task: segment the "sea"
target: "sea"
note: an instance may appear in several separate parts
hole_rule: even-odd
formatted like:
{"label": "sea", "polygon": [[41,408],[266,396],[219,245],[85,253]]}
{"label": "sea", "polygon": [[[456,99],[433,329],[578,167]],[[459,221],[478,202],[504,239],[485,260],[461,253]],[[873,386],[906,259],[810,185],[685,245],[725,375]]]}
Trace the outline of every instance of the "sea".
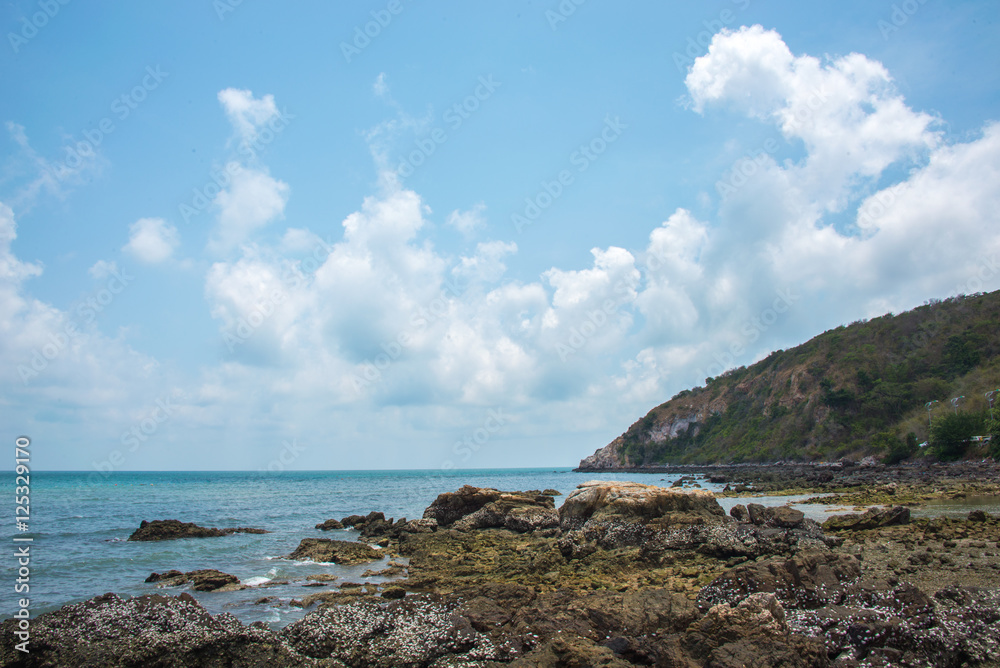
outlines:
{"label": "sea", "polygon": [[[30,517],[27,532],[18,531],[13,518],[6,524],[7,557],[3,559],[2,618],[11,617],[24,594],[13,594],[19,567],[14,548],[30,544],[29,607],[33,616],[109,592],[124,596],[188,591],[211,613],[229,612],[246,624],[261,620],[276,629],[301,618],[306,611],[290,602],[316,592],[335,590],[343,582],[383,584],[386,578],[362,575],[367,570],[382,570],[391,558],[352,567],[287,560],[303,538],[318,537],[353,540],[358,532],[347,530],[323,532],[313,527],[328,519],[380,510],[388,518],[418,518],[439,493],[454,491],[466,484],[503,490],[557,490],[556,504],[583,482],[594,479],[621,480],[668,486],[683,474],[645,473],[578,473],[568,469],[537,469],[281,472],[117,472],[106,474],[67,472],[32,472],[30,476]],[[126,540],[143,520],[176,519],[208,527],[251,527],[269,530],[269,534],[235,534],[222,537],[133,543]],[[163,589],[144,581],[152,573],[175,569],[185,571],[214,568],[237,576],[249,588],[232,592],[195,592],[185,586]],[[820,521],[835,508],[806,503],[794,506]],[[307,587],[306,576],[322,573],[336,575],[338,580],[322,587]],[[788,497],[764,497],[753,500],[770,506],[802,500]],[[701,487],[716,492],[723,486],[699,478]],[[724,509],[748,499],[719,499]],[[16,538],[33,538],[30,543],[12,541]],[[967,505],[953,511],[968,512]]]}

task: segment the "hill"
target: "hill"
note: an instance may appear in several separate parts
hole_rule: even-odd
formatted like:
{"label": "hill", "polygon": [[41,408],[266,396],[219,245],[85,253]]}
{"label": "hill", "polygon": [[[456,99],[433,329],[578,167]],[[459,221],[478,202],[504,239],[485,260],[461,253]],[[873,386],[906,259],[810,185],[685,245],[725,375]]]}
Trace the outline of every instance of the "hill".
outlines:
{"label": "hill", "polygon": [[[635,423],[622,435],[580,463],[580,470],[590,470],[692,464],[858,459],[870,455],[898,460],[934,454],[943,459],[986,454],[990,444],[970,443],[966,431],[981,434],[991,429],[985,393],[1000,387],[1000,291],[996,292],[931,301],[916,309],[834,328],[793,349],[777,351],[752,366],[734,368],[700,387],[682,391]],[[955,411],[949,400],[964,395]],[[930,440],[932,448],[918,448],[917,444]],[[947,450],[943,439],[958,439]],[[1000,392],[996,412],[1000,419]]]}

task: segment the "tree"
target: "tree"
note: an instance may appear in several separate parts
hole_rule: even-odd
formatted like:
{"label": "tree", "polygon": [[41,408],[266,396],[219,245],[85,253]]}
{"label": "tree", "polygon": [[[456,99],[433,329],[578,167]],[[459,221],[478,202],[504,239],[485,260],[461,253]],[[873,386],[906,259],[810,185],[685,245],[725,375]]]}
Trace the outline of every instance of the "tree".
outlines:
{"label": "tree", "polygon": [[937,419],[931,429],[931,440],[936,456],[942,461],[953,461],[961,458],[965,453],[972,438],[983,430],[984,426],[982,416],[977,413],[958,412],[946,415]]}
{"label": "tree", "polygon": [[917,452],[918,448],[916,433],[910,431],[903,441],[892,436],[888,446],[888,452],[884,459],[885,463],[891,465],[896,464],[910,457]]}

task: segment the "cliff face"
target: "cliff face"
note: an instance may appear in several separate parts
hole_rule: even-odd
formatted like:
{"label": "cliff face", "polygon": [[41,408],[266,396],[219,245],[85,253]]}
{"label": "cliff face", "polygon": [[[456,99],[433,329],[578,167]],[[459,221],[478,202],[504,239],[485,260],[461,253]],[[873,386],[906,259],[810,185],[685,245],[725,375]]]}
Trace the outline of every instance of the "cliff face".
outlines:
{"label": "cliff face", "polygon": [[972,412],[985,409],[984,393],[1000,384],[1000,291],[933,302],[903,314],[889,315],[832,329],[795,348],[774,353],[748,368],[731,369],[718,378],[707,379],[706,386],[683,391],[630,426],[626,432],[579,463],[582,470],[603,470],[675,464],[702,464],[786,460],[809,461],[885,454],[912,432],[919,441],[928,440],[925,402],[936,401],[945,407],[953,396],[965,395],[961,409]]}

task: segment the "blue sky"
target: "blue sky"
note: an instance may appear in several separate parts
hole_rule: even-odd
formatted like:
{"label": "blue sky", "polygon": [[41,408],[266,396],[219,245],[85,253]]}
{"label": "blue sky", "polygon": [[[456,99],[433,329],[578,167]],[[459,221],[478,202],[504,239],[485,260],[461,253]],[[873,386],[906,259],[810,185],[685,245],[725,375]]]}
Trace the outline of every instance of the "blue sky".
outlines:
{"label": "blue sky", "polygon": [[0,67],[0,412],[7,436],[31,435],[37,468],[79,470],[424,468],[571,465],[617,436],[651,407],[731,366],[747,364],[842,323],[915,307],[927,299],[1000,288],[1000,125],[998,4],[938,1],[809,3],[737,1],[694,3],[517,2],[492,5],[452,2],[274,3],[5,2]]}

